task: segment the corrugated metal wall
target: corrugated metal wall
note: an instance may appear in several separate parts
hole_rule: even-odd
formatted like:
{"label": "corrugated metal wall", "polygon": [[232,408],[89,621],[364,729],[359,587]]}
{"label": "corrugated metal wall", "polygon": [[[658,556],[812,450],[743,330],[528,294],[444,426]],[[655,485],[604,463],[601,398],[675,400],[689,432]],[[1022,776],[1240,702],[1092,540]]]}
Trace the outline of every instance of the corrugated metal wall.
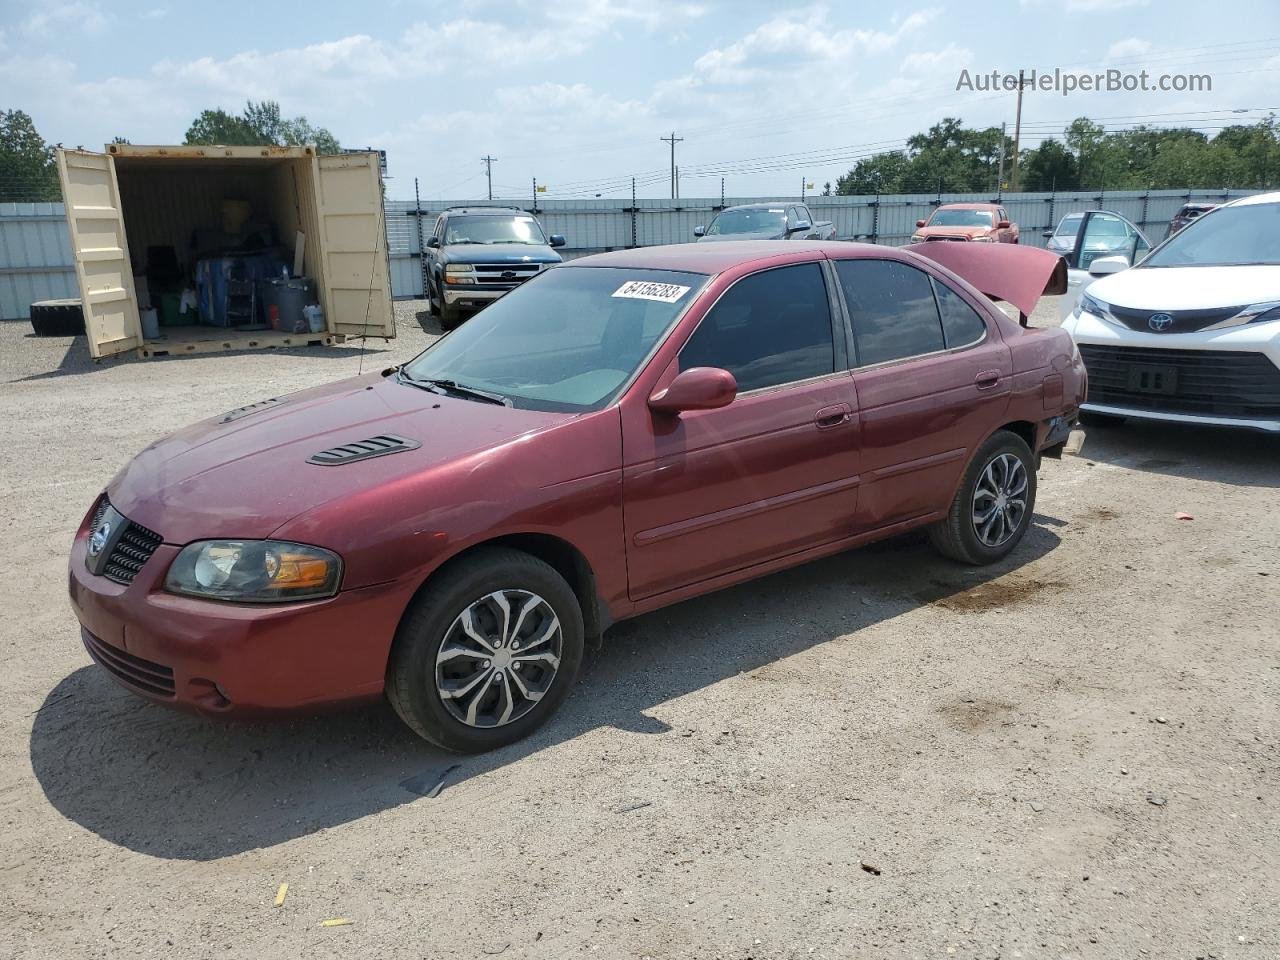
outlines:
{"label": "corrugated metal wall", "polygon": [[[540,200],[536,212],[547,233],[566,236],[566,259],[611,249],[693,241],[693,228],[710,221],[722,202],[715,197],[676,200],[638,200],[635,210],[628,199]],[[0,204],[0,318],[25,317],[31,300],[77,295],[62,204]],[[1052,227],[1064,214],[1094,209],[1114,210],[1141,226],[1153,242],[1159,242],[1173,213],[1188,200],[1220,202],[1257,191],[1168,190],[1006,194],[999,200],[1020,228],[1023,243],[1043,247],[1042,231]],[[899,245],[907,242],[917,219],[926,218],[939,203],[997,200],[988,194],[943,194],[805,198],[816,218],[833,220],[838,238]],[[393,296],[398,299],[422,297],[420,236],[429,236],[440,211],[452,205],[487,205],[486,201],[453,200],[424,203],[419,214],[413,201],[386,201],[386,221]],[[724,198],[724,206],[772,199],[766,198]]]}
{"label": "corrugated metal wall", "polygon": [[0,203],[0,320],[29,317],[29,305],[37,300],[79,297],[64,209],[62,203]]}

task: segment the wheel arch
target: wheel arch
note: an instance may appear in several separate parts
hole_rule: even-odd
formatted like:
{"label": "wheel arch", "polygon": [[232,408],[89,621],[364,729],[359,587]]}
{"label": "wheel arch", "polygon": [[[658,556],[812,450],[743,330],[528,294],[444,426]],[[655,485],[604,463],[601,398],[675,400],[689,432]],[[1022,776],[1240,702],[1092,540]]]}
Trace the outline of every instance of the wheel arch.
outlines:
{"label": "wheel arch", "polygon": [[440,574],[478,551],[495,547],[504,547],[517,550],[535,557],[548,564],[565,579],[577,598],[582,612],[585,636],[589,638],[597,638],[614,622],[608,607],[600,598],[594,570],[584,554],[572,543],[555,535],[537,532],[522,532],[505,534],[470,544],[449,557],[429,573],[406,606],[406,613],[413,602]]}

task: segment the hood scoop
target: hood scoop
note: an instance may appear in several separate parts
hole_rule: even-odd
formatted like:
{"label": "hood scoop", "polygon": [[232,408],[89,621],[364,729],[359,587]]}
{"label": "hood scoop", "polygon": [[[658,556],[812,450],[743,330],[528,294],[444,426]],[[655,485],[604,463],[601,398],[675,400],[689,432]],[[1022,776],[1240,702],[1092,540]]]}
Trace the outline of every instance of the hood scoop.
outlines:
{"label": "hood scoop", "polygon": [[396,435],[383,434],[317,452],[307,459],[308,463],[327,466],[341,465],[361,460],[413,450],[421,446],[420,442]]}
{"label": "hood scoop", "polygon": [[279,398],[271,398],[237,408],[228,412],[220,418],[219,423],[225,424],[284,402]]}

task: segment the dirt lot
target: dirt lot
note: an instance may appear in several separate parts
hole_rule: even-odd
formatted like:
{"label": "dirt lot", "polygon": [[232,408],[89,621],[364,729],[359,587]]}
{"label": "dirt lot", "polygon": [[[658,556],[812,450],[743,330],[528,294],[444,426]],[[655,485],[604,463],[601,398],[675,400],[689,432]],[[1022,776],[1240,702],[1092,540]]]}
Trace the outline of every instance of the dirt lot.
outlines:
{"label": "dirt lot", "polygon": [[[88,662],[65,596],[67,544],[85,509],[127,457],[176,426],[247,402],[407,359],[439,331],[401,303],[399,340],[354,348],[90,364],[82,341],[33,339],[25,323],[0,324],[0,396],[6,416],[0,475],[0,543],[9,573],[0,586],[0,957],[186,957],[875,958],[884,957],[1273,958],[1280,955],[1280,438],[1139,425],[1089,434],[1079,455],[1044,463],[1035,526],[1010,560],[991,570],[967,570],[938,559],[917,537],[850,553],[651,615],[610,632],[561,716],[534,739],[486,757],[455,760],[426,749],[381,708],[263,727],[205,722],[137,701]],[[433,782],[456,761],[442,794],[430,800],[401,786],[413,776]],[[272,905],[280,883],[290,884],[283,908]]]}

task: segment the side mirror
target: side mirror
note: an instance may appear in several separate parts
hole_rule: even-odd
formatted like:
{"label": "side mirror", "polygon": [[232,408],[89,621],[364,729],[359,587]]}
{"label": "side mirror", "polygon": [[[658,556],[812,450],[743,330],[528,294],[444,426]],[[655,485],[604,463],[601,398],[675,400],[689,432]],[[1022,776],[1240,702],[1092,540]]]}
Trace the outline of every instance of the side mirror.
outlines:
{"label": "side mirror", "polygon": [[810,221],[806,220],[798,220],[788,228],[788,233],[806,232],[813,228]]}
{"label": "side mirror", "polygon": [[1052,238],[1054,234],[1053,230],[1049,229],[1045,229],[1041,234],[1042,238],[1047,240]]}
{"label": "side mirror", "polygon": [[728,370],[709,367],[695,367],[678,374],[668,387],[653,394],[647,404],[653,412],[677,415],[684,411],[717,409],[728,405],[735,399],[737,392],[737,381]]}
{"label": "side mirror", "polygon": [[703,237],[706,233],[706,229],[705,225],[699,225],[694,228],[693,233],[695,237]]}
{"label": "side mirror", "polygon": [[1011,228],[1012,224],[1009,220],[1000,220],[997,224],[997,229],[1007,229]]}
{"label": "side mirror", "polygon": [[563,247],[565,246],[567,241],[563,235],[551,235],[549,239],[549,245],[554,248]]}
{"label": "side mirror", "polygon": [[926,221],[923,219],[918,219],[915,224],[917,228],[921,228],[926,225]]}
{"label": "side mirror", "polygon": [[1131,267],[1127,256],[1115,255],[1095,259],[1089,264],[1088,273],[1095,277],[1108,275],[1120,272]]}
{"label": "side mirror", "polygon": [[441,246],[440,239],[436,236],[432,236],[426,240],[426,246],[429,248],[438,248]]}

